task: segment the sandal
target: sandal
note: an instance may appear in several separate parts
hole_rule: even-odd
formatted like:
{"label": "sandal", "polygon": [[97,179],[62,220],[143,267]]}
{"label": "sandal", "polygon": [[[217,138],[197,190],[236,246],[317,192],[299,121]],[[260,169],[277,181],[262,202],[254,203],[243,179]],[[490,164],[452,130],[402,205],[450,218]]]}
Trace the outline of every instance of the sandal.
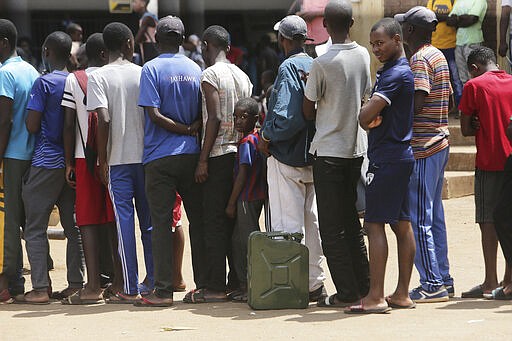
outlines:
{"label": "sandal", "polygon": [[62,300],[68,297],[69,296],[73,295],[81,290],[81,288],[71,288],[69,287],[60,291],[52,292],[50,296],[51,299]]}
{"label": "sandal", "polygon": [[139,301],[141,296],[137,295],[135,299],[123,293],[119,292],[118,292],[111,296],[106,300],[106,303],[111,304],[133,304]]}
{"label": "sandal", "polygon": [[221,297],[209,297],[205,295],[206,289],[201,288],[203,289],[196,289],[192,290],[186,294],[182,301],[185,303],[189,303],[193,304],[200,303],[202,303],[226,302],[229,298],[227,296]]}
{"label": "sandal", "polygon": [[75,293],[60,301],[64,305],[89,305],[105,303],[105,301],[103,298],[91,299],[82,299],[80,295],[80,291],[79,291]]}
{"label": "sandal", "polygon": [[506,294],[503,288],[503,286],[492,291],[492,298],[495,300],[512,300],[512,293]]}
{"label": "sandal", "polygon": [[351,306],[355,303],[353,302],[343,302],[338,300],[336,294],[333,294],[317,301],[317,307],[331,307],[336,308],[334,307],[345,308]]}
{"label": "sandal", "polygon": [[406,305],[402,305],[394,303],[391,301],[391,297],[389,296],[385,298],[385,299],[389,307],[393,308],[394,309],[412,309],[416,308],[416,304],[413,300],[412,304]]}
{"label": "sandal", "polygon": [[0,292],[0,305],[3,304],[10,304],[14,302],[14,300],[11,296],[9,291],[7,290],[9,289],[5,289]]}
{"label": "sandal", "polygon": [[138,301],[134,303],[134,306],[141,307],[171,307],[173,304],[173,300],[172,298],[164,299],[164,301],[161,301],[157,302],[152,300],[152,298],[160,298],[153,294],[145,297],[141,297]]}
{"label": "sandal", "polygon": [[239,290],[241,291],[234,292],[231,294],[230,299],[233,302],[242,303],[246,303],[248,300],[248,295],[247,291],[245,291]]}
{"label": "sandal", "polygon": [[465,292],[462,292],[461,297],[462,298],[483,298],[484,296],[482,285],[478,285]]}
{"label": "sandal", "polygon": [[393,309],[388,306],[384,307],[369,308],[365,308],[362,300],[361,299],[360,304],[351,306],[346,310],[344,312],[348,314],[384,314],[388,313]]}

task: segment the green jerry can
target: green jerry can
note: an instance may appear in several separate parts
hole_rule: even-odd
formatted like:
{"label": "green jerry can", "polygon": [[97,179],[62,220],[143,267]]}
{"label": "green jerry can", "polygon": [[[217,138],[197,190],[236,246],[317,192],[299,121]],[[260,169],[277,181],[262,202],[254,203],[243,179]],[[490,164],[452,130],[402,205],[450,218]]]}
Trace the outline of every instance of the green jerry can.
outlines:
{"label": "green jerry can", "polygon": [[306,246],[300,243],[303,237],[302,233],[268,232],[261,232],[255,231],[249,236],[248,251],[248,304],[254,309],[287,309],[306,308],[309,303],[309,252]]}

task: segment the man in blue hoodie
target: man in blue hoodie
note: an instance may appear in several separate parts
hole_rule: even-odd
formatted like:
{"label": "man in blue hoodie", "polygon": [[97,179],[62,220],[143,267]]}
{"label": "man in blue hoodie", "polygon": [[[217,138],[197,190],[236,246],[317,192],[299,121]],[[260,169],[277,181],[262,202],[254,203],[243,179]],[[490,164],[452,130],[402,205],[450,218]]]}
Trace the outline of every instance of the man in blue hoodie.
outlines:
{"label": "man in blue hoodie", "polygon": [[302,107],[306,77],[310,70],[313,59],[304,52],[304,44],[307,38],[307,26],[303,19],[295,15],[290,15],[281,20],[275,27],[278,32],[278,41],[286,56],[286,60],[280,66],[269,103],[268,112],[261,130],[259,148],[263,153],[270,155],[267,162],[267,174],[272,230],[294,233],[301,232],[305,237],[303,241],[309,250],[309,281],[310,301],[317,301],[326,295],[323,283],[325,275],[321,265],[323,258],[319,232],[312,167],[313,157],[308,153],[315,130],[314,121],[305,121]]}

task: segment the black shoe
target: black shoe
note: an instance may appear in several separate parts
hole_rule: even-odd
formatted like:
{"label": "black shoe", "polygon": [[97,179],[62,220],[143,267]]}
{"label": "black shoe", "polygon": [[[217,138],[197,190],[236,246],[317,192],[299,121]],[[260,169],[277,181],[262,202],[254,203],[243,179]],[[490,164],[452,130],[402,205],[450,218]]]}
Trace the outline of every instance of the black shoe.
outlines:
{"label": "black shoe", "polygon": [[317,289],[311,292],[309,292],[309,302],[318,302],[319,300],[323,300],[328,296],[324,286],[324,284]]}

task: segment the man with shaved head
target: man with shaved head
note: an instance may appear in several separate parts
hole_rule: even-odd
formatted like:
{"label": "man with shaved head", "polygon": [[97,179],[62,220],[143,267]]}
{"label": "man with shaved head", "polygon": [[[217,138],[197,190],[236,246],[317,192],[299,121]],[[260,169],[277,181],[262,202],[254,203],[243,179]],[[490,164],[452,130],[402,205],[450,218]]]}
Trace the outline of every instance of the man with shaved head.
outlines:
{"label": "man with shaved head", "polygon": [[81,289],[83,285],[82,255],[78,229],[75,227],[74,214],[75,192],[66,182],[65,173],[65,162],[63,141],[64,119],[64,111],[61,105],[66,79],[68,75],[66,67],[70,54],[72,40],[66,33],[58,31],[50,34],[43,44],[43,61],[48,73],[35,80],[27,107],[28,113],[26,124],[28,131],[36,136],[35,148],[30,169],[27,172],[22,191],[22,195],[26,211],[26,226],[24,232],[27,253],[31,269],[31,277],[33,290],[25,294],[24,301],[30,304],[47,304],[51,293],[51,283],[49,279],[47,259],[48,250],[47,231],[49,218],[54,205],[58,205],[60,218],[67,241],[66,259],[68,287],[57,295],[62,298],[69,296]]}
{"label": "man with shaved head", "polygon": [[370,90],[370,57],[366,49],[350,39],[349,31],[353,23],[351,2],[347,0],[331,0],[326,6],[324,14],[324,22],[333,44],[326,53],[314,61],[310,72],[305,92],[304,104],[304,114],[307,120],[316,120],[316,133],[309,152],[316,156],[313,167],[314,182],[317,198],[319,225],[323,250],[326,257],[337,293],[318,302],[318,306],[346,306],[366,295],[369,286],[367,253],[356,208],[357,193],[356,189],[367,144],[365,133],[358,123],[358,116],[364,95]]}

